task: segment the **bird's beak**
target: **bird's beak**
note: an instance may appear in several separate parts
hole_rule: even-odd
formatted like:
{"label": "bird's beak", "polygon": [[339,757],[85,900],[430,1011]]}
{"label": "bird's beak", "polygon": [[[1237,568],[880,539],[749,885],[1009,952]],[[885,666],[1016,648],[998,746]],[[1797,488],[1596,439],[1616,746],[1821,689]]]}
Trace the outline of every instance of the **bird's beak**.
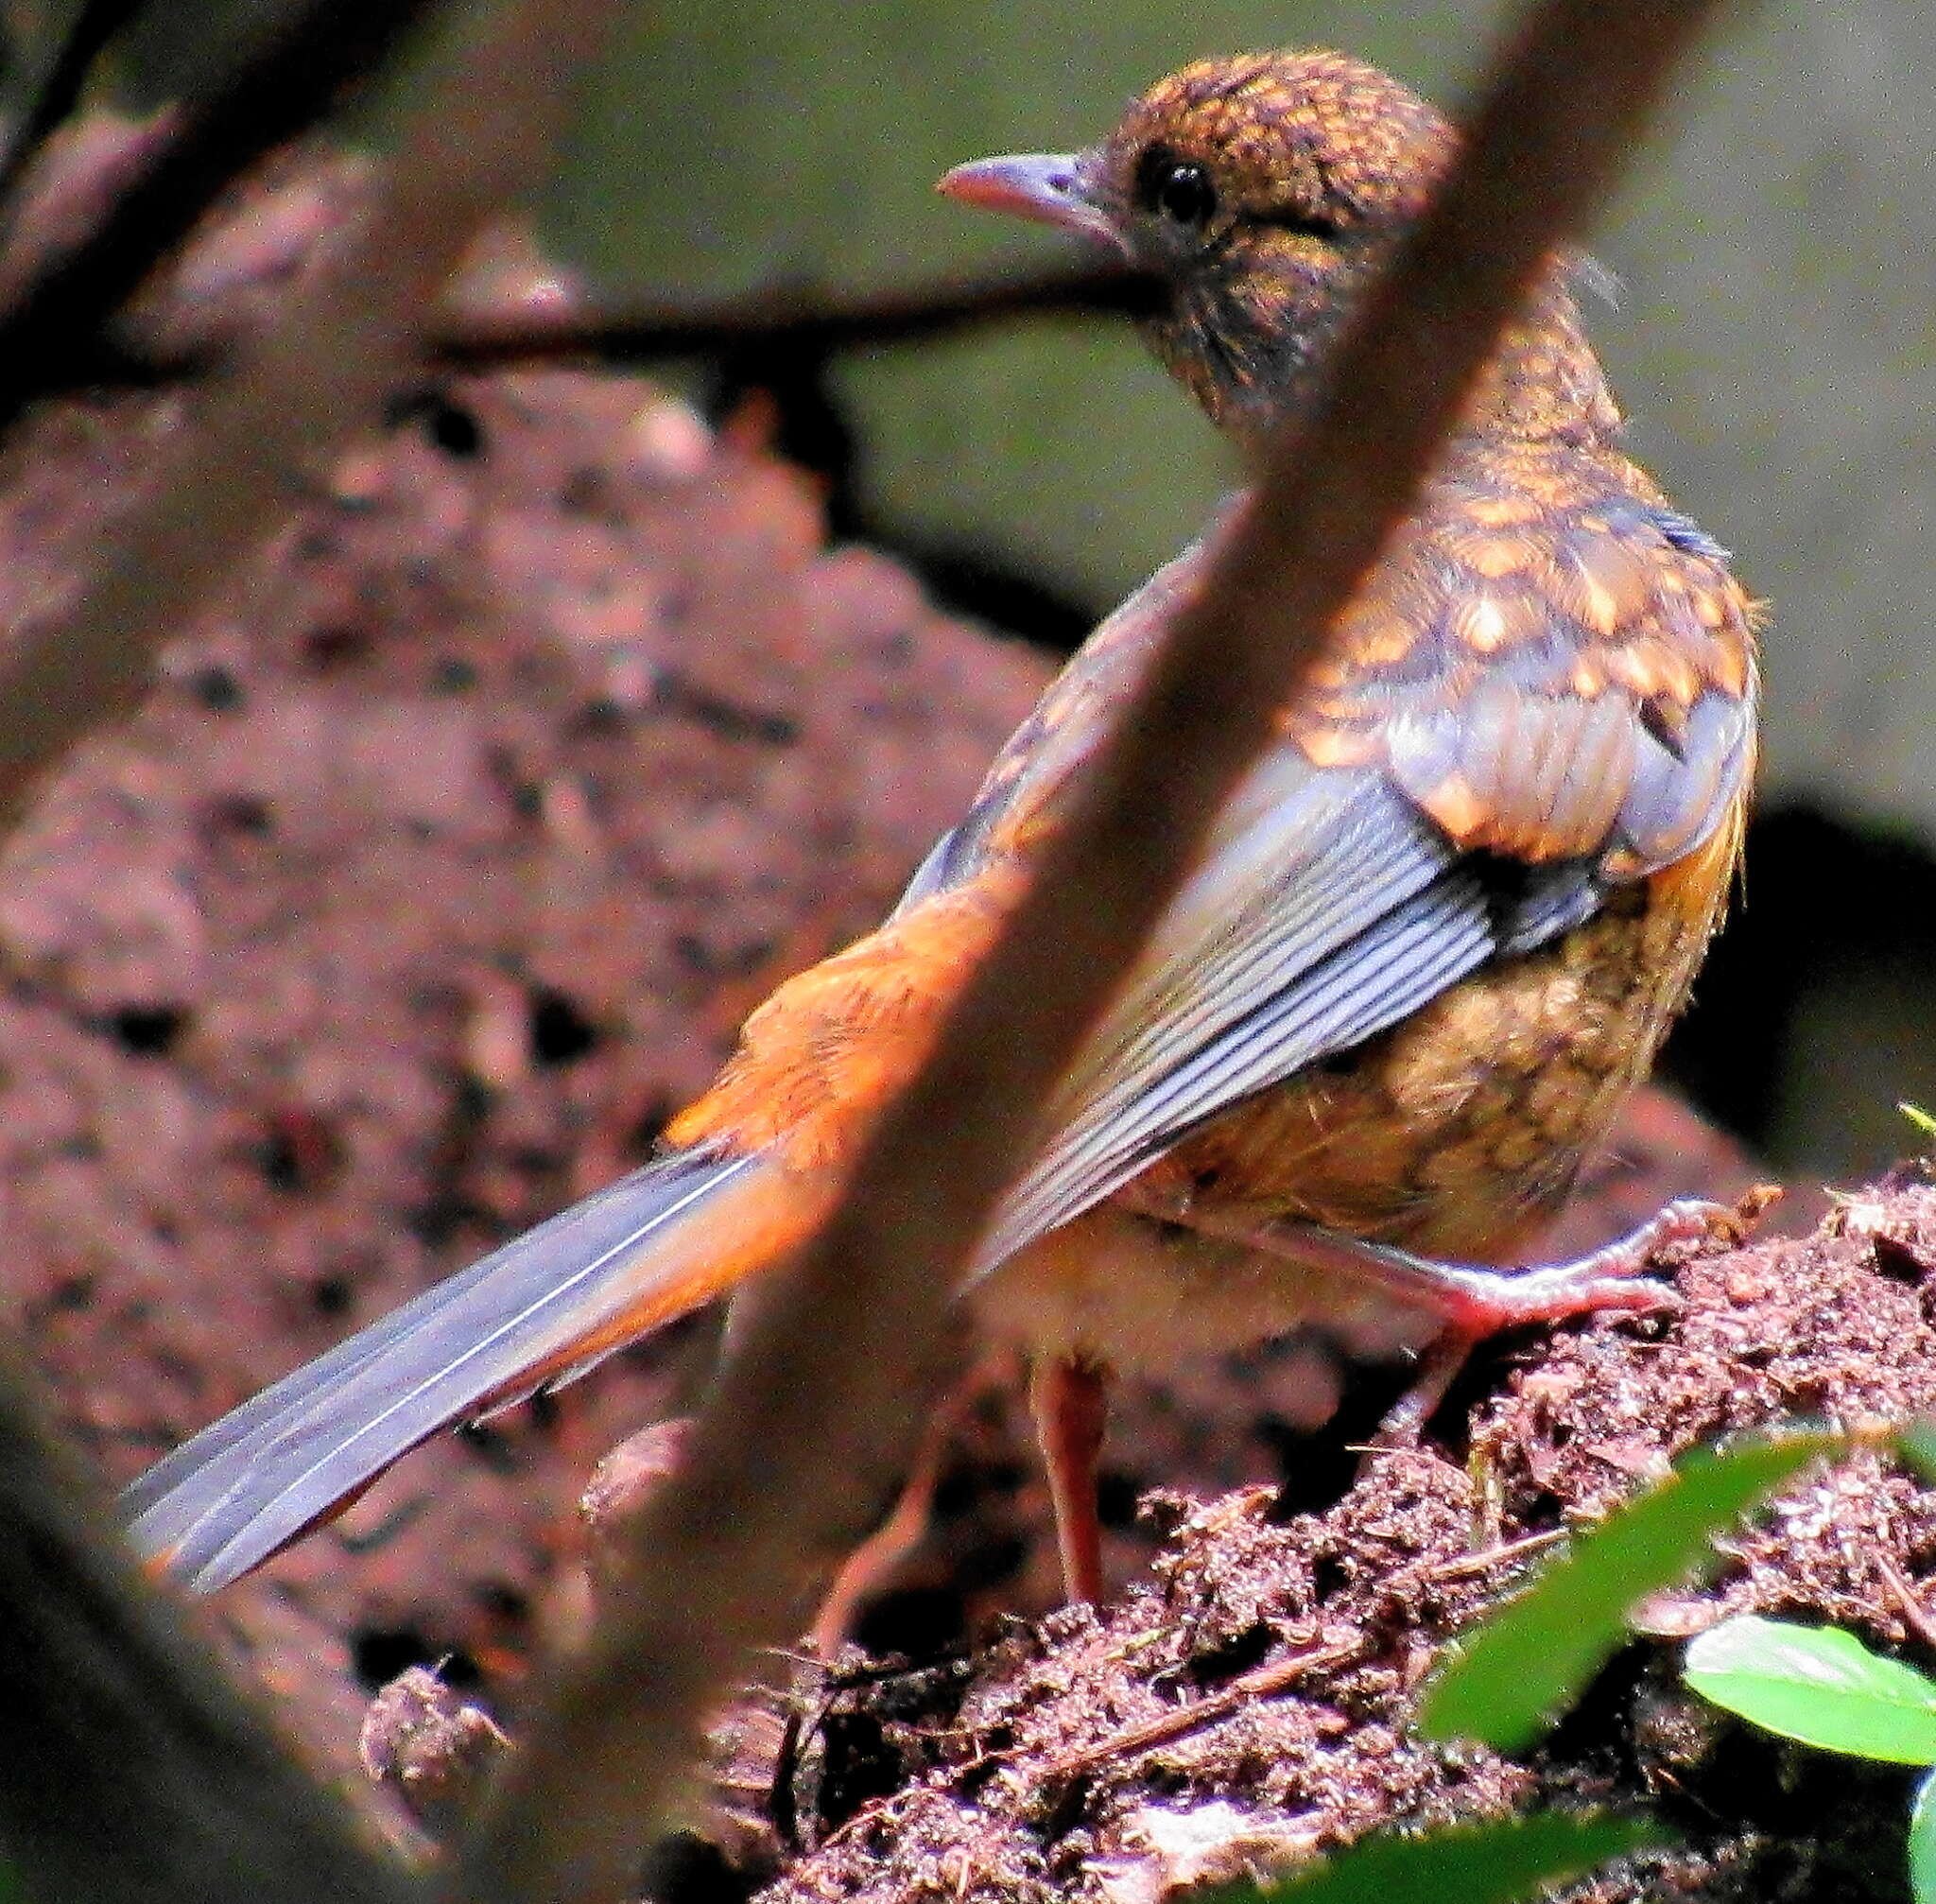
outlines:
{"label": "bird's beak", "polygon": [[937,191],[970,205],[1004,212],[1088,235],[1123,249],[1123,239],[1113,219],[1096,204],[1089,193],[1084,157],[1080,154],[1031,154],[995,157],[956,166],[938,181]]}

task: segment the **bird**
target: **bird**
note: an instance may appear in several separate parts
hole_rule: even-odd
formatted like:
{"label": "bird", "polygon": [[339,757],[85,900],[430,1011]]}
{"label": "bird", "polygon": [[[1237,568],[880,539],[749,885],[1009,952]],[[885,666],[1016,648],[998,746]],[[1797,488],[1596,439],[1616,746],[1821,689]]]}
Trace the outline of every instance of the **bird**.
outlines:
{"label": "bird", "polygon": [[[1729,556],[1621,448],[1622,423],[1575,302],[1582,259],[1556,251],[1465,407],[1421,498],[1223,812],[1202,855],[1052,1095],[1028,1170],[1004,1198],[958,1292],[981,1329],[1024,1350],[1070,1599],[1104,1595],[1095,1483],[1111,1376],[1308,1329],[1358,1356],[1417,1356],[1420,1378],[1387,1428],[1415,1434],[1473,1341],[1514,1324],[1672,1305],[1650,1266],[1664,1243],[1710,1235],[1726,1213],[1690,1201],[1587,1258],[1529,1266],[1523,1254],[1651,1063],[1692,983],[1737,874],[1756,745],[1758,608],[1732,575]],[[654,1159],[388,1315],[192,1437],[126,1493],[135,1545],[192,1590],[218,1589],[324,1520],[424,1439],[573,1378],[614,1351],[760,1275],[804,1238],[878,1107],[918,1066],[950,1001],[998,928],[1080,768],[1233,525],[1231,510],[1098,626],[996,758],[964,818],[936,843],[880,927],[781,986],[750,1016],[717,1081],[668,1126]],[[940,181],[951,199],[1046,222],[1152,275],[1158,292],[1136,320],[1155,353],[1254,468],[1274,423],[1306,395],[1360,288],[1427,204],[1458,145],[1449,121],[1404,84],[1344,54],[1301,50],[1200,61],[1154,83],[1093,147],[971,162]]]}

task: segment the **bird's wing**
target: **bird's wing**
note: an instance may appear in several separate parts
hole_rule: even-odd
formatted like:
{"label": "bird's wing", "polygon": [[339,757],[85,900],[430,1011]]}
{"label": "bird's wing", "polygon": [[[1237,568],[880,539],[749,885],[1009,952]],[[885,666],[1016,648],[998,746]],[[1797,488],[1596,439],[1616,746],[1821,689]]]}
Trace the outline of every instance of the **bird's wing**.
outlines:
{"label": "bird's wing", "polygon": [[1592,916],[1609,884],[1642,877],[1684,857],[1737,821],[1754,753],[1754,682],[1747,601],[1726,573],[1724,555],[1682,517],[1619,492],[1502,523],[1519,505],[1479,484],[1443,486],[1435,510],[1393,552],[1378,587],[1341,632],[1341,651],[1226,814],[1214,845],[1067,1076],[1050,1114],[1054,1137],[1006,1203],[980,1257],[985,1268],[1105,1197],[1194,1127],[1237,1101],[1390,1027],[1493,958],[1528,952]]}
{"label": "bird's wing", "polygon": [[[1674,862],[1728,822],[1752,758],[1754,684],[1745,603],[1713,545],[1609,474],[1594,496],[1543,506],[1530,522],[1495,521],[1523,505],[1477,482],[1441,482],[1433,508],[1395,549],[1277,745],[1252,770],[1220,818],[1204,856],[1059,1088],[1038,1162],[1006,1202],[981,1257],[984,1268],[1103,1198],[1186,1132],[1232,1104],[1392,1025],[1492,959],[1532,949],[1591,916],[1608,886]],[[777,1151],[803,1168],[841,1156],[854,1125],[920,1063],[946,1001],[992,937],[1066,787],[1197,578],[1228,521],[1149,582],[1098,631],[1001,753],[965,820],[935,847],[881,930],[782,987],[752,1019],[717,1086],[667,1130],[671,1142]]]}

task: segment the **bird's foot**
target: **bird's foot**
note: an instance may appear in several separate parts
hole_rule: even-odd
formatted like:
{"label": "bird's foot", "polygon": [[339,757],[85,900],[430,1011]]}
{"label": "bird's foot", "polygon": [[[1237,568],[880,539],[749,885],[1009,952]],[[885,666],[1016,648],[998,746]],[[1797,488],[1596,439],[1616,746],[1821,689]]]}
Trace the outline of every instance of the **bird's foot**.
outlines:
{"label": "bird's foot", "polygon": [[1657,1253],[1673,1245],[1722,1237],[1737,1241],[1767,1200],[1753,1200],[1737,1209],[1703,1200],[1676,1200],[1630,1235],[1577,1259],[1517,1271],[1434,1260],[1391,1245],[1301,1223],[1206,1206],[1155,1186],[1136,1186],[1135,1206],[1152,1216],[1384,1290],[1396,1306],[1437,1319],[1443,1326],[1422,1359],[1418,1378],[1381,1426],[1374,1445],[1403,1445],[1414,1441],[1478,1342],[1510,1328],[1602,1311],[1651,1313],[1678,1309],[1679,1294],[1645,1274]]}
{"label": "bird's foot", "polygon": [[1417,1377],[1382,1421],[1371,1444],[1380,1450],[1412,1445],[1478,1343],[1509,1328],[1603,1311],[1633,1313],[1672,1312],[1682,1306],[1676,1290],[1646,1276],[1652,1259],[1663,1248],[1721,1237],[1737,1240],[1745,1232],[1744,1213],[1717,1203],[1689,1199],[1673,1202],[1628,1236],[1577,1259],[1516,1272],[1439,1263],[1400,1252],[1379,1253],[1400,1260],[1379,1265],[1378,1278],[1444,1319],[1444,1328],[1421,1359]]}
{"label": "bird's foot", "polygon": [[1644,1313],[1677,1307],[1680,1300],[1671,1289],[1646,1276],[1656,1254],[1674,1245],[1741,1234],[1741,1220],[1734,1208],[1692,1199],[1674,1202],[1629,1235],[1578,1259],[1520,1270],[1496,1270],[1436,1261],[1377,1245],[1361,1245],[1375,1260],[1366,1260],[1363,1271],[1402,1297],[1441,1317],[1448,1329],[1478,1340],[1512,1327],[1604,1310]]}

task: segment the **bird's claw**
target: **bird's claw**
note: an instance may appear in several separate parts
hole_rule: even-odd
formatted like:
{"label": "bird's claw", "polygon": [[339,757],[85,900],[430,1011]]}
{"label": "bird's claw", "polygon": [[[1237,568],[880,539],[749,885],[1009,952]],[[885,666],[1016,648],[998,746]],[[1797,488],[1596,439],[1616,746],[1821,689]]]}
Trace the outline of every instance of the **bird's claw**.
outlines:
{"label": "bird's claw", "polygon": [[1658,1253],[1684,1244],[1722,1240],[1738,1243],[1767,1203],[1731,1206],[1697,1198],[1673,1201],[1638,1229],[1596,1252],[1570,1261],[1517,1272],[1486,1270],[1459,1265],[1430,1265],[1433,1305],[1446,1324],[1422,1359],[1416,1378],[1383,1420],[1369,1445],[1378,1451],[1411,1447],[1478,1341],[1511,1328],[1608,1310],[1631,1314],[1672,1313],[1684,1307],[1677,1290],[1646,1274]]}

